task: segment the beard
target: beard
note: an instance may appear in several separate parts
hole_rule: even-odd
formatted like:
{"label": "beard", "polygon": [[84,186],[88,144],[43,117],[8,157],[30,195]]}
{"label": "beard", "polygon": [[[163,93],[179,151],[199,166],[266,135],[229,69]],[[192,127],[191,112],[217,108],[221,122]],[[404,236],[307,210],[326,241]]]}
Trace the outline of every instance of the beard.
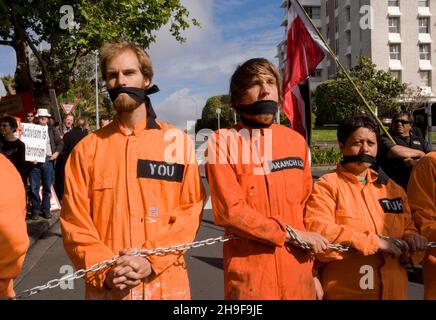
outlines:
{"label": "beard", "polygon": [[127,95],[122,95],[120,94],[113,102],[114,109],[119,113],[126,112],[130,112],[134,110],[140,106],[141,104],[137,102],[129,96]]}

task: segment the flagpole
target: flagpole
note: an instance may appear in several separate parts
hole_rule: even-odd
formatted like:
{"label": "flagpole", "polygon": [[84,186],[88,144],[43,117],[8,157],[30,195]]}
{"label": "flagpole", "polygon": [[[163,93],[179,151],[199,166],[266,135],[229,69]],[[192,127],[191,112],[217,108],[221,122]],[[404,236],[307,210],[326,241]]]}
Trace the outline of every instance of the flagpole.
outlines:
{"label": "flagpole", "polygon": [[350,82],[362,101],[363,101],[364,105],[367,110],[378,124],[382,130],[393,143],[396,144],[395,140],[392,137],[378,118],[361,92],[351,77],[347,70],[342,64],[325,39],[322,34],[315,25],[312,20],[307,13],[304,8],[298,0],[294,0],[298,5],[317,34],[323,42],[328,51],[330,55],[335,61],[336,63],[344,73],[346,77]]}

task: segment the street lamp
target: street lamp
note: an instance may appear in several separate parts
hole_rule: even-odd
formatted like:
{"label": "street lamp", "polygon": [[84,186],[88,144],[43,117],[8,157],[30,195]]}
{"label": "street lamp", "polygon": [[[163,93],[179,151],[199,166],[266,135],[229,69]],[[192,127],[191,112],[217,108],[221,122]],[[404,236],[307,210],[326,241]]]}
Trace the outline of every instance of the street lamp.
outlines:
{"label": "street lamp", "polygon": [[98,130],[100,126],[99,123],[99,106],[98,95],[99,97],[98,88],[98,51],[96,52],[95,61],[95,82],[96,100],[96,127]]}
{"label": "street lamp", "polygon": [[221,110],[222,109],[218,108],[217,107],[216,112],[218,119],[218,130],[220,130],[220,118]]}

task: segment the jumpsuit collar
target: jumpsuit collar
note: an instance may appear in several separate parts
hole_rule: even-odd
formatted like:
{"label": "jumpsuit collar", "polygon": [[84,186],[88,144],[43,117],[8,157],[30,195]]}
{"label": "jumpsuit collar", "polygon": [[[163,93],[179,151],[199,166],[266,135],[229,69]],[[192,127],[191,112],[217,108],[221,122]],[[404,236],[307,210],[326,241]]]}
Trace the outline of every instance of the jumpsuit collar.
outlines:
{"label": "jumpsuit collar", "polygon": [[[153,129],[161,130],[161,126],[156,121],[155,117],[148,115],[147,118],[142,120],[136,124],[133,130],[132,135],[137,135],[144,130]],[[117,114],[114,118],[114,123],[115,121],[116,126],[120,131],[122,133],[127,136],[127,131],[126,129],[120,120],[118,115]]]}
{"label": "jumpsuit collar", "polygon": [[[338,163],[337,168],[337,172],[348,179],[348,180],[354,184],[360,184],[360,180],[353,174],[345,169],[345,167],[340,163]],[[367,183],[375,183],[377,180],[379,175],[376,171],[371,168],[368,168],[366,176],[366,179]]]}

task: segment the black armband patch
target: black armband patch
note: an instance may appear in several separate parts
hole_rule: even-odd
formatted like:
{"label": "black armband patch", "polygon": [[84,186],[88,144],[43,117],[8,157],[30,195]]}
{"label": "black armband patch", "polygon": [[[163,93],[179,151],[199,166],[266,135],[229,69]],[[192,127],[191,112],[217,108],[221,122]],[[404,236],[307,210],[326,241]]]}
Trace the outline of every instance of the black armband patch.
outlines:
{"label": "black armband patch", "polygon": [[304,162],[301,158],[297,157],[290,157],[288,158],[280,159],[276,160],[272,160],[269,164],[271,172],[282,171],[280,170],[291,169],[304,169]]}
{"label": "black armband patch", "polygon": [[395,199],[379,199],[379,202],[385,213],[403,214],[403,202],[401,198],[397,198]]}

